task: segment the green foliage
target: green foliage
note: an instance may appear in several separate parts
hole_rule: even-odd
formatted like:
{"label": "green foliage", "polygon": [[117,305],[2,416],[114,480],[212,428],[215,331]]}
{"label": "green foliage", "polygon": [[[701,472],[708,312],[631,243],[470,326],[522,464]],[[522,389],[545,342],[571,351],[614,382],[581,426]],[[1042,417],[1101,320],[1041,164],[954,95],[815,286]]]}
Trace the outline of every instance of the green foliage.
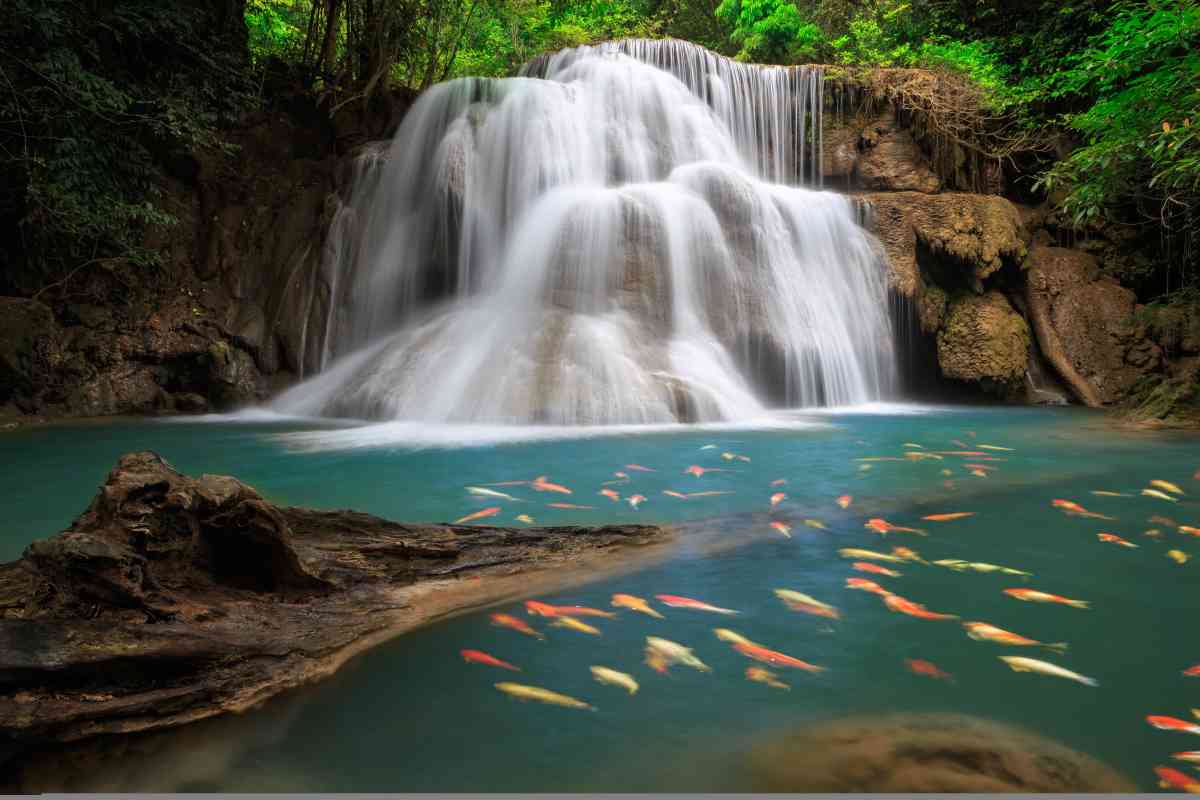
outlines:
{"label": "green foliage", "polygon": [[0,191],[0,255],[7,249],[12,271],[3,276],[7,286],[28,289],[86,264],[125,261],[143,265],[156,262],[157,255],[140,246],[146,226],[169,224],[171,216],[157,204],[160,162],[180,152],[222,146],[216,126],[235,110],[242,95],[239,91],[240,63],[236,35],[228,52],[212,45],[219,39],[220,17],[201,11],[165,6],[153,0],[123,0],[102,6],[69,0],[10,0],[5,27],[0,27],[0,180],[7,190]]}
{"label": "green foliage", "polygon": [[310,0],[248,0],[245,12],[249,52],[256,65],[273,56],[288,61],[297,61],[301,58],[311,4]]}
{"label": "green foliage", "polygon": [[739,60],[769,63],[793,63],[816,60],[823,33],[816,24],[804,18],[795,4],[789,0],[724,0],[715,10],[715,16],[731,30],[730,39],[741,47],[736,56]]}

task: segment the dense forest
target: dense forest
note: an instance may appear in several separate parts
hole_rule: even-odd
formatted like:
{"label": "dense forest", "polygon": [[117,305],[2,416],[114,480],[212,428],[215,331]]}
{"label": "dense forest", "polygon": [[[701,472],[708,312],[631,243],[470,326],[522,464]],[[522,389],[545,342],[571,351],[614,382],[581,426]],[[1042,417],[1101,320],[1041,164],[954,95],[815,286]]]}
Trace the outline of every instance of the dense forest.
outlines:
{"label": "dense forest", "polygon": [[1020,162],[1025,197],[1050,200],[1082,236],[1096,226],[1121,226],[1158,242],[1156,258],[1131,261],[1116,278],[1137,291],[1139,301],[1191,305],[1200,302],[1200,272],[1196,268],[1200,215],[1200,5],[1196,0],[932,0],[918,3],[894,0],[418,0],[11,0],[0,37],[0,256],[5,294],[49,296],[83,271],[101,269],[117,274],[160,267],[161,254],[143,244],[146,226],[172,224],[172,212],[160,202],[160,176],[187,153],[233,151],[223,131],[245,113],[302,97],[323,115],[370,103],[383,92],[420,89],[457,76],[509,76],[541,52],[622,37],[672,37],[690,40],[741,61],[776,64],[821,63],[886,76],[893,67],[922,67],[951,77],[968,90],[953,97],[921,96],[909,99],[954,120],[960,135],[987,157]]}

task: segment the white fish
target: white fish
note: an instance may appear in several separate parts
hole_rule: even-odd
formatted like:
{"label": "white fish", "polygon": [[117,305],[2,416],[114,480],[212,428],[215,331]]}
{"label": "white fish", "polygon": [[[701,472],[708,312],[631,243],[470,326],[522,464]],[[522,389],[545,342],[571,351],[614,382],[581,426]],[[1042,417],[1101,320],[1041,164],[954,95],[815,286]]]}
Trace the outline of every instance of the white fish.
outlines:
{"label": "white fish", "polygon": [[647,651],[657,655],[669,663],[678,663],[705,672],[710,672],[711,668],[698,659],[693,653],[691,649],[672,641],[656,637],[646,637]]}
{"label": "white fish", "polygon": [[1015,672],[1034,672],[1052,676],[1059,677],[1078,682],[1088,686],[1095,687],[1099,686],[1098,681],[1047,662],[1025,657],[1013,656],[999,656],[1000,660],[1004,661]]}
{"label": "white fish", "polygon": [[632,695],[638,691],[639,685],[632,676],[606,667],[593,665],[589,668],[597,682],[626,689]]}
{"label": "white fish", "polygon": [[474,496],[502,499],[518,502],[524,502],[524,501],[511,495],[501,492],[485,488],[472,486],[469,486],[465,488],[467,492]]}
{"label": "white fish", "polygon": [[1140,493],[1144,496],[1153,497],[1175,503],[1179,502],[1176,498],[1155,489],[1143,489]]}

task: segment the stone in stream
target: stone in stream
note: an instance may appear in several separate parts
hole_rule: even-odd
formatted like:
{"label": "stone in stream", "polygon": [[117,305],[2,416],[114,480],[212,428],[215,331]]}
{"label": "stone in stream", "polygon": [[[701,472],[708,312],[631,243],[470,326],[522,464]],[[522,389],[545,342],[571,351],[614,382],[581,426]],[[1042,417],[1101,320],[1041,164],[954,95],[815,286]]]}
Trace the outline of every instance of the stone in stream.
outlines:
{"label": "stone in stream", "polygon": [[194,479],[181,474],[155,453],[143,452],[122,456],[88,509],[63,534],[31,544],[20,561],[0,565],[0,752],[91,737],[166,728],[226,712],[246,710],[287,689],[328,676],[354,654],[410,628],[454,611],[561,586],[578,566],[594,576],[621,567],[623,555],[647,556],[671,538],[663,528],[637,525],[513,529],[499,527],[401,524],[354,511],[323,511],[275,506],[235,478],[209,475]]}

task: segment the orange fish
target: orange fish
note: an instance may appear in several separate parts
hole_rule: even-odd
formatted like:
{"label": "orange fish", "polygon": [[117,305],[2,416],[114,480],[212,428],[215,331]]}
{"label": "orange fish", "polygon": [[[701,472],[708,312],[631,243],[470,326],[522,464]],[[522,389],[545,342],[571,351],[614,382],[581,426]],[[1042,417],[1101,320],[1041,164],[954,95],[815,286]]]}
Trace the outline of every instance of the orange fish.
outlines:
{"label": "orange fish", "polygon": [[890,594],[884,597],[884,601],[889,610],[905,614],[919,619],[936,620],[958,619],[957,615],[943,614],[929,611],[922,605],[893,594]]}
{"label": "orange fish", "polygon": [[786,485],[787,482],[786,479],[778,479],[771,482],[770,485],[771,487],[775,487],[783,485]]}
{"label": "orange fish", "polygon": [[537,491],[546,491],[567,494],[573,494],[570,489],[561,485],[549,482],[546,476],[540,476],[531,481],[530,487]]}
{"label": "orange fish", "polygon": [[635,494],[626,499],[631,506],[635,511],[640,504],[646,500],[645,496],[639,494]]}
{"label": "orange fish", "polygon": [[459,652],[466,663],[476,663],[484,665],[497,667],[514,671],[520,671],[520,669],[511,664],[496,658],[482,651],[470,649],[464,649]]}
{"label": "orange fish", "polygon": [[644,472],[655,472],[656,470],[637,464],[627,464],[623,466],[630,470]]}
{"label": "orange fish", "polygon": [[772,521],[769,526],[773,529],[779,532],[789,539],[791,527],[780,521]]}
{"label": "orange fish", "polygon": [[892,593],[873,581],[849,576],[846,580],[846,588],[866,591],[884,597],[892,596]]}
{"label": "orange fish", "polygon": [[968,472],[973,476],[984,478],[988,478],[987,472],[979,469],[972,469]]}
{"label": "orange fish", "polygon": [[1160,779],[1159,787],[1164,789],[1171,788],[1194,794],[1200,794],[1200,779],[1171,768],[1159,766],[1153,769]]}
{"label": "orange fish", "polygon": [[1200,663],[1183,671],[1183,675],[1191,677],[1200,677]]}
{"label": "orange fish", "polygon": [[885,520],[880,518],[873,518],[864,523],[864,527],[884,535],[890,532],[908,532],[923,535],[927,535],[925,531],[918,529],[893,525]]}
{"label": "orange fish", "polygon": [[677,492],[672,490],[663,490],[663,494],[681,499],[687,499],[687,495],[682,493]]}
{"label": "orange fish", "polygon": [[964,463],[964,467],[986,471],[994,471],[999,468],[983,464],[969,463]]}
{"label": "orange fish", "polygon": [[717,607],[691,598],[664,594],[660,594],[655,596],[661,602],[670,607],[692,609],[730,615],[740,613],[735,610]]}
{"label": "orange fish", "polygon": [[556,606],[532,600],[528,600],[524,603],[527,614],[545,617],[578,616],[589,616],[611,618],[617,614],[587,607],[569,606]]}
{"label": "orange fish", "polygon": [[1082,609],[1087,609],[1091,607],[1087,601],[1075,600],[1031,589],[1019,588],[1004,589],[1003,593],[1020,600],[1034,602],[1063,604]]}
{"label": "orange fish", "polygon": [[539,639],[545,639],[545,636],[531,627],[523,621],[510,615],[499,613],[489,615],[494,625],[508,628],[527,635],[533,636]]}
{"label": "orange fish", "polygon": [[969,457],[981,457],[989,455],[985,451],[967,450],[963,450],[961,451],[934,451],[940,455],[947,455]]}
{"label": "orange fish", "polygon": [[783,492],[778,492],[770,496],[770,505],[773,507],[777,505],[781,502],[786,499],[787,495]]}
{"label": "orange fish", "polygon": [[851,495],[841,495],[836,500],[837,504],[843,509],[848,508],[851,504],[853,499]]}
{"label": "orange fish", "polygon": [[455,521],[453,524],[464,524],[475,520],[493,516],[501,512],[501,507],[489,507],[482,510],[465,516]]}
{"label": "orange fish", "polygon": [[1176,528],[1180,533],[1200,537],[1200,528],[1186,525],[1180,525]]}
{"label": "orange fish", "polygon": [[724,472],[728,470],[713,468],[704,468],[697,465],[692,465],[685,470],[685,474],[690,474],[701,478],[706,472]]}
{"label": "orange fish", "polygon": [[896,571],[892,570],[867,562],[855,562],[850,565],[855,570],[877,574],[892,577],[900,577],[902,574]]}
{"label": "orange fish", "polygon": [[1097,538],[1102,542],[1119,544],[1120,545],[1129,548],[1137,548],[1137,545],[1111,533],[1102,532],[1097,534]]}
{"label": "orange fish", "polygon": [[1069,645],[1065,643],[1045,643],[1015,634],[984,622],[973,621],[975,622],[964,622],[968,637],[977,641],[987,641],[1010,646],[1040,646],[1059,653],[1064,653]]}
{"label": "orange fish", "polygon": [[547,507],[559,509],[576,510],[591,510],[595,507],[584,505],[580,505],[565,503],[548,503]]}
{"label": "orange fish", "polygon": [[1200,735],[1200,725],[1188,721],[1166,716],[1159,716],[1151,715],[1146,717],[1146,721],[1155,728],[1167,731],[1183,732]]}
{"label": "orange fish", "polygon": [[606,481],[600,484],[606,486],[616,484],[623,484],[629,482],[629,476],[623,472],[615,472],[613,476],[619,480],[614,480]]}
{"label": "orange fish", "polygon": [[922,517],[922,520],[940,522],[951,521],[972,516],[977,512],[955,512],[949,513],[927,515]]}
{"label": "orange fish", "polygon": [[931,662],[917,659],[904,659],[909,670],[915,674],[953,682],[954,680],[953,676],[943,671]]}
{"label": "orange fish", "polygon": [[732,646],[735,650],[752,659],[776,666],[782,666],[795,668],[813,672],[820,672],[825,669],[804,661],[750,642],[737,642]]}
{"label": "orange fish", "polygon": [[892,554],[903,559],[922,563],[926,563],[917,552],[909,548],[901,547],[894,547],[891,549]]}
{"label": "orange fish", "polygon": [[620,495],[616,491],[609,489],[604,489],[599,492],[600,495],[607,497],[614,502],[620,502]]}
{"label": "orange fish", "polygon": [[1090,512],[1080,505],[1072,501],[1060,499],[1052,499],[1052,506],[1060,509],[1068,514],[1092,518],[1110,520],[1114,520],[1115,518],[1094,512]]}

